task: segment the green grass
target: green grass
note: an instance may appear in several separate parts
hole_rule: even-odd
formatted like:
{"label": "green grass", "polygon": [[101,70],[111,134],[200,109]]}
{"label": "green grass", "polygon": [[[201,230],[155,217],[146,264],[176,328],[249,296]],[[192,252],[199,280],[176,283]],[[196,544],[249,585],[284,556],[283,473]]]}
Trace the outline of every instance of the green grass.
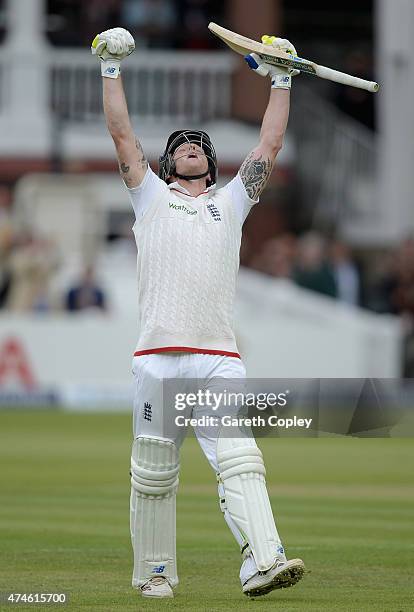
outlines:
{"label": "green grass", "polygon": [[[130,588],[131,558],[129,535],[129,482],[130,420],[128,416],[103,414],[83,415],[46,412],[1,412],[0,420],[0,591],[31,592],[69,592],[71,602],[65,606],[48,606],[44,609],[85,610],[160,610],[279,610],[407,611],[413,609],[412,589],[414,492],[413,481],[414,450],[411,439],[297,439],[259,440],[267,465],[269,490],[279,529],[290,557],[302,557],[310,571],[298,585],[252,601],[242,595],[238,579],[239,561],[238,549],[219,511],[214,476],[193,438],[187,439],[182,450],[182,469],[178,505],[178,554],[180,582],[174,599],[160,602],[144,600]],[[45,606],[4,606],[0,609],[39,609]]]}

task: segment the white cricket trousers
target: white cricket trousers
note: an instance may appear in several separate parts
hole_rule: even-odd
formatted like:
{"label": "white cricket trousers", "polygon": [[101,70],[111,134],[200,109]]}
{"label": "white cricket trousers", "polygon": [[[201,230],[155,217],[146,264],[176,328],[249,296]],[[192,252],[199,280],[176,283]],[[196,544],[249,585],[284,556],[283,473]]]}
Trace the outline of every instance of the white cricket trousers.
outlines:
{"label": "white cricket trousers", "polygon": [[[194,405],[179,412],[175,406],[165,401],[163,385],[164,379],[180,379],[180,391],[189,393],[194,391],[194,381],[201,381],[203,389],[209,388],[212,392],[225,390],[243,392],[246,369],[241,359],[227,356],[190,353],[164,353],[138,356],[134,357],[132,370],[135,378],[134,409],[133,414],[133,431],[134,439],[140,436],[153,436],[171,439],[179,449],[185,437],[186,427],[171,427],[172,435],[166,435],[166,425],[178,416],[197,418],[204,416],[218,416],[210,407]],[[213,470],[218,473],[216,450],[218,427],[204,427],[196,424],[193,429],[199,443]],[[258,571],[253,557],[249,556],[243,562],[240,572],[240,579],[243,584]],[[227,523],[239,545],[243,545],[243,537],[227,512],[223,513]],[[189,379],[187,388],[185,379]]]}

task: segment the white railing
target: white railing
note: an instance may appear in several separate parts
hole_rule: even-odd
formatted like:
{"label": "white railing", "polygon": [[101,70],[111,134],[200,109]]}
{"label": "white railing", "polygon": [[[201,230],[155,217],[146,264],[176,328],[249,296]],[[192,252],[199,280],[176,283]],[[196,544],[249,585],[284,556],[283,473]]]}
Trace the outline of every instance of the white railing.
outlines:
{"label": "white railing", "polygon": [[302,86],[297,88],[293,99],[290,125],[297,144],[297,167],[303,190],[303,199],[311,215],[313,224],[333,228],[346,229],[345,234],[353,226],[373,223],[378,212],[376,202],[377,143],[375,134],[363,125],[341,113],[332,105],[310,90]]}
{"label": "white railing", "polygon": [[[234,66],[234,59],[230,54],[221,52],[187,52],[183,51],[165,52],[139,51],[124,62],[123,75],[131,116],[139,117],[140,121],[157,122],[196,122],[229,117],[231,104],[231,77]],[[57,118],[65,121],[86,122],[102,120],[102,89],[99,69],[95,58],[90,57],[84,50],[56,51],[50,59],[50,104],[52,112]]]}
{"label": "white railing", "polygon": [[[77,131],[78,138],[76,152],[84,151],[79,141],[87,145],[88,136],[84,134],[83,124],[103,121],[99,63],[91,54],[89,49],[58,49],[51,46],[44,37],[46,0],[8,0],[6,6],[8,36],[1,46],[0,65],[0,156],[48,157],[56,145],[56,136],[62,140],[66,134]],[[157,125],[167,123],[176,125],[185,124],[190,126],[214,119],[228,118],[231,107],[231,78],[236,59],[230,52],[217,52],[153,51],[139,49],[122,64],[132,119],[139,118],[141,124]]]}

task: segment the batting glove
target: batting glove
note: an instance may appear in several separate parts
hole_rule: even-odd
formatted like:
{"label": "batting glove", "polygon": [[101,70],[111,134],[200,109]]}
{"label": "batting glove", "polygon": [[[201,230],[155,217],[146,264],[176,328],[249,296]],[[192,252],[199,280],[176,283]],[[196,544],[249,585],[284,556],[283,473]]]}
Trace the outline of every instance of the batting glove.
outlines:
{"label": "batting glove", "polygon": [[[267,63],[257,53],[252,53],[244,57],[250,68],[261,76],[271,76],[271,88],[276,88],[291,89],[291,77],[300,73],[299,70],[277,66]],[[287,53],[293,57],[297,56],[296,48],[288,40],[272,36],[264,35],[261,42],[265,45],[270,45],[276,49]]]}
{"label": "batting glove", "polygon": [[114,28],[105,31],[97,35],[94,39],[91,46],[91,51],[93,55],[97,55],[101,61],[101,73],[103,77],[113,78],[117,78],[120,73],[120,62],[134,51],[135,47],[135,43],[131,34],[125,28]]}

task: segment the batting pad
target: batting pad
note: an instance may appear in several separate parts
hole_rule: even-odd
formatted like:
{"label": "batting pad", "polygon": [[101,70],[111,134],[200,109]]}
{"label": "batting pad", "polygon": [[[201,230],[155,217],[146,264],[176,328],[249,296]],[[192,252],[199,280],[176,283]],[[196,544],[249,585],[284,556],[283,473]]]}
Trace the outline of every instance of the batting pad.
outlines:
{"label": "batting pad", "polygon": [[268,570],[280,556],[281,542],[275,524],[265,483],[265,467],[263,461],[262,454],[253,438],[246,437],[236,438],[227,438],[220,435],[217,441],[217,457],[220,476],[224,488],[226,509],[234,522],[244,535],[249,545],[259,571]]}
{"label": "batting pad", "polygon": [[178,584],[176,561],[176,495],[178,484],[179,460],[178,451],[173,441],[149,437],[139,437],[133,442],[131,462],[131,484],[130,517],[131,538],[134,555],[134,566],[132,584],[136,589],[153,576],[165,576],[173,587]]}

